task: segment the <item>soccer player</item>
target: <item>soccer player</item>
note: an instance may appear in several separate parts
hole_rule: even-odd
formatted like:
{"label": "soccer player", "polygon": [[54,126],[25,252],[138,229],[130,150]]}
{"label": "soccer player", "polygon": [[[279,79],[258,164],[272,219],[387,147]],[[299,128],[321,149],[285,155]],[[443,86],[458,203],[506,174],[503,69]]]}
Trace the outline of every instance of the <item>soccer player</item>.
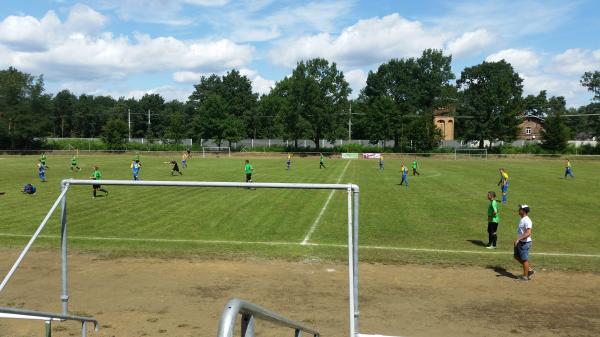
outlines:
{"label": "soccer player", "polygon": [[188,158],[191,158],[192,157],[191,150],[192,149],[188,148],[186,150]]}
{"label": "soccer player", "polygon": [[45,171],[47,167],[45,166],[41,160],[40,161],[37,166],[38,166],[38,175],[41,181],[42,182],[46,182],[46,180]]}
{"label": "soccer player", "polygon": [[21,191],[26,194],[32,195],[36,193],[36,187],[31,184],[28,184],[24,185]]}
{"label": "soccer player", "polygon": [[[97,191],[99,191],[103,192],[105,197],[108,195],[108,191],[102,188],[100,184],[94,184],[93,187],[93,198],[95,199],[97,195]],[[95,180],[101,180],[102,176],[101,172],[98,167],[99,166],[94,166],[94,171],[91,176],[90,179]]]}
{"label": "soccer player", "polygon": [[417,169],[418,166],[416,158],[415,158],[412,163],[412,174],[413,176],[418,175],[420,176],[420,174]]}
{"label": "soccer player", "polygon": [[287,170],[290,170],[291,168],[291,154],[289,153],[288,152],[286,166],[287,166]]}
{"label": "soccer player", "polygon": [[319,166],[320,170],[322,168],[326,168],[326,167],[324,163],[324,157],[322,153],[320,153],[320,162]]}
{"label": "soccer player", "polygon": [[531,280],[535,272],[529,263],[528,257],[530,249],[532,245],[532,222],[528,215],[530,211],[529,205],[519,205],[518,212],[521,218],[518,225],[517,232],[518,236],[514,243],[514,257],[523,267],[523,275],[517,278],[518,281],[526,281]]}
{"label": "soccer player", "polygon": [[187,152],[186,152],[182,154],[182,168],[187,168],[187,162],[188,156]]}
{"label": "soccer player", "polygon": [[379,170],[384,170],[384,158],[382,154],[379,158]]}
{"label": "soccer player", "polygon": [[46,163],[47,158],[45,152],[42,152],[40,159],[40,163],[44,166],[45,169],[48,169],[48,167]]}
{"label": "soccer player", "polygon": [[141,168],[141,164],[138,159],[131,162],[130,168],[132,169],[133,179],[135,181],[139,180],[139,172]]}
{"label": "soccer player", "polygon": [[245,171],[246,182],[252,182],[252,174],[254,169],[250,163],[249,164],[249,160],[245,160],[244,173]]}
{"label": "soccer player", "polygon": [[567,179],[569,175],[572,178],[574,178],[574,176],[572,172],[572,166],[570,161],[567,157],[566,161],[566,165],[565,170],[564,179]]}
{"label": "soccer player", "polygon": [[174,176],[176,171],[178,173],[181,175],[182,175],[182,173],[179,169],[179,167],[177,162],[178,161],[172,160],[168,162],[163,162],[172,165],[171,175]]}
{"label": "soccer player", "polygon": [[400,185],[401,185],[404,183],[408,189],[408,185],[407,174],[408,170],[403,161],[401,165],[402,179]]}
{"label": "soccer player", "polygon": [[490,202],[488,208],[488,229],[487,227],[488,235],[488,245],[485,247],[488,249],[496,249],[497,239],[497,232],[499,221],[498,203],[495,199],[496,197],[496,193],[492,191],[488,191],[487,197]]}
{"label": "soccer player", "polygon": [[73,171],[78,170],[76,171],[81,171],[81,169],[78,165],[77,161],[77,157],[74,155],[71,159],[71,165],[70,170]]}
{"label": "soccer player", "polygon": [[500,179],[497,185],[501,186],[502,198],[502,203],[505,204],[507,203],[507,198],[509,183],[509,176],[507,172],[506,172],[504,168],[500,168],[499,170],[500,174]]}
{"label": "soccer player", "polygon": [[138,151],[137,150],[133,159],[134,161],[138,160],[136,161],[140,161],[140,155]]}

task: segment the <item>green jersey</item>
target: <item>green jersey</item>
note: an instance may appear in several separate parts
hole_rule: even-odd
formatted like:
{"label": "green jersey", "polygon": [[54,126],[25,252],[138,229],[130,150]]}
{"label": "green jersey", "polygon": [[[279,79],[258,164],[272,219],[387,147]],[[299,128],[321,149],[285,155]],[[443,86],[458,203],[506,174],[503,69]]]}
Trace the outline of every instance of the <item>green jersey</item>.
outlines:
{"label": "green jersey", "polygon": [[250,165],[249,163],[245,165],[245,173],[247,174],[251,174],[253,170],[253,166],[252,168],[251,163]]}
{"label": "green jersey", "polygon": [[415,159],[412,163],[412,167],[413,169],[417,169],[417,162]]}
{"label": "green jersey", "polygon": [[320,162],[324,162],[324,156],[322,155],[320,155]]}
{"label": "green jersey", "polygon": [[77,164],[77,159],[76,157],[72,157],[71,161],[71,165],[76,166]]}
{"label": "green jersey", "polygon": [[491,200],[488,209],[488,221],[491,222],[499,223],[499,219],[498,204],[496,200]]}
{"label": "green jersey", "polygon": [[98,170],[96,170],[94,171],[92,176],[94,180],[100,180],[102,176],[101,172]]}
{"label": "green jersey", "polygon": [[45,154],[42,154],[40,158],[40,161],[43,163],[45,163],[47,158]]}

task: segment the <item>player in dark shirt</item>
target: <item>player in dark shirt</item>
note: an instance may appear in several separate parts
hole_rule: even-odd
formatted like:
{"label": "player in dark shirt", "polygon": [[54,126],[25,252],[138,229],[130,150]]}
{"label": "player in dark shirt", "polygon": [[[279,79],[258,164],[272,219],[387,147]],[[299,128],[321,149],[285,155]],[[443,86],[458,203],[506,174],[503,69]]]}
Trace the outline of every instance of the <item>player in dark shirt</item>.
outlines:
{"label": "player in dark shirt", "polygon": [[175,172],[180,173],[178,174],[182,175],[182,173],[179,169],[179,167],[177,161],[173,160],[169,161],[171,162],[164,162],[172,165],[171,176],[175,175]]}

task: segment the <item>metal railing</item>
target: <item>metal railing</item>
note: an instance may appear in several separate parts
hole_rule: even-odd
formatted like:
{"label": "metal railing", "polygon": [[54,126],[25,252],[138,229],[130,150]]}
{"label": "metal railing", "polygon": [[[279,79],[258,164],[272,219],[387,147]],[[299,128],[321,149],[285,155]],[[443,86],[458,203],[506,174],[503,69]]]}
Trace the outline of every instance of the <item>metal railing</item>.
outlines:
{"label": "metal railing", "polygon": [[79,321],[81,324],[81,336],[84,337],[87,335],[87,323],[93,323],[94,331],[98,331],[98,322],[95,318],[82,316],[52,313],[6,307],[0,307],[0,318],[28,319],[31,320],[44,320],[46,328],[45,337],[51,337],[51,321]]}
{"label": "metal railing", "polygon": [[221,317],[218,330],[217,337],[233,337],[235,330],[236,323],[238,315],[242,315],[241,328],[241,337],[254,337],[254,332],[255,318],[273,323],[277,325],[293,329],[294,331],[294,337],[300,337],[301,332],[310,334],[315,337],[319,337],[320,333],[313,329],[284,317],[278,314],[254,304],[240,299],[232,299],[226,305]]}

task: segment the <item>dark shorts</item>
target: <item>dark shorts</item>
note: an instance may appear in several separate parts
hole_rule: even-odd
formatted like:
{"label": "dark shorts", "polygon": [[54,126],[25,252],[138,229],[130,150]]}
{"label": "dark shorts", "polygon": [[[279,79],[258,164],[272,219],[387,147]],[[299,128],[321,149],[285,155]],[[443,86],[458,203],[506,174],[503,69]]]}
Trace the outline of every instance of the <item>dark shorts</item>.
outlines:
{"label": "dark shorts", "polygon": [[247,182],[251,180],[252,176],[252,174],[250,173],[246,173],[246,180]]}
{"label": "dark shorts", "polygon": [[497,222],[488,222],[488,233],[492,234],[497,232],[498,224]]}
{"label": "dark shorts", "polygon": [[532,242],[522,242],[520,241],[514,248],[514,257],[517,258],[522,261],[527,261],[528,259],[529,251],[532,245]]}
{"label": "dark shorts", "polygon": [[93,187],[93,189],[100,189],[101,187],[101,185],[97,184],[92,185]]}

